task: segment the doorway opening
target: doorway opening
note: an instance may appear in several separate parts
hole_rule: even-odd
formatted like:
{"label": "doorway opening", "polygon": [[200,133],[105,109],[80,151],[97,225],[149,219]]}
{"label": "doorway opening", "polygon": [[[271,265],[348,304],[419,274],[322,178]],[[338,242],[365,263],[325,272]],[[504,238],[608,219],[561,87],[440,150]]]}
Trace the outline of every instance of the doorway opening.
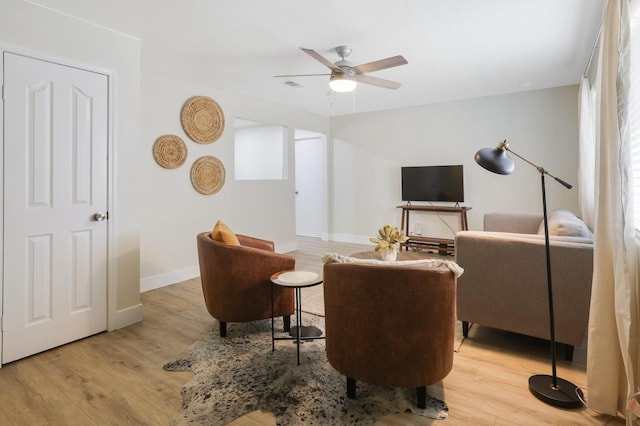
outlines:
{"label": "doorway opening", "polygon": [[296,235],[300,236],[321,238],[326,239],[327,195],[327,158],[326,135],[306,130],[295,129],[295,198],[296,220]]}

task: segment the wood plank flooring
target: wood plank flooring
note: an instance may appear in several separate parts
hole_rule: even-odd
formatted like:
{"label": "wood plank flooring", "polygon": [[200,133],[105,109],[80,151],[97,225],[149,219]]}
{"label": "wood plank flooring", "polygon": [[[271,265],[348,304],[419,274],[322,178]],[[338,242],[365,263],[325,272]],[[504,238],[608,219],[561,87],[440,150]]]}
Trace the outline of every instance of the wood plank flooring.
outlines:
{"label": "wood plank flooring", "polygon": [[[188,372],[164,372],[161,367],[164,363],[186,354],[188,346],[217,324],[206,312],[198,278],[141,294],[145,321],[117,331],[101,334],[5,365],[0,370],[0,425],[167,425],[181,405],[180,388],[193,376]],[[442,383],[429,387],[429,393],[448,402],[450,413],[445,421],[437,421],[404,414],[390,416],[380,421],[379,425],[424,425],[428,424],[459,425],[623,425],[623,419],[599,415],[587,409],[564,410],[548,406],[534,398],[528,391],[528,377],[533,374],[550,374],[548,343],[475,325],[471,331],[472,338],[465,340],[459,353],[455,354],[453,370]],[[321,255],[327,252],[346,254],[370,249],[370,246],[343,244],[303,238],[295,254],[298,268],[321,271]],[[573,364],[559,359],[557,375],[585,387],[586,344],[575,351]],[[247,418],[247,425],[274,424],[272,416],[255,413]],[[246,424],[239,420],[233,425]]]}

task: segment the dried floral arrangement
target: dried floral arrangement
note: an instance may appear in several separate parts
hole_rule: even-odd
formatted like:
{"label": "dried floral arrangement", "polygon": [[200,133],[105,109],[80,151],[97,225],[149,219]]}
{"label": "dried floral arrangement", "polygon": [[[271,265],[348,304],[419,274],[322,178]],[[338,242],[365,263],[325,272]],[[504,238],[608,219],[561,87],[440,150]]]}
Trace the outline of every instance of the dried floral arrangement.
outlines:
{"label": "dried floral arrangement", "polygon": [[371,237],[370,241],[376,244],[375,251],[379,251],[382,255],[388,254],[398,249],[400,243],[405,242],[408,238],[395,226],[387,224],[378,230],[377,237]]}

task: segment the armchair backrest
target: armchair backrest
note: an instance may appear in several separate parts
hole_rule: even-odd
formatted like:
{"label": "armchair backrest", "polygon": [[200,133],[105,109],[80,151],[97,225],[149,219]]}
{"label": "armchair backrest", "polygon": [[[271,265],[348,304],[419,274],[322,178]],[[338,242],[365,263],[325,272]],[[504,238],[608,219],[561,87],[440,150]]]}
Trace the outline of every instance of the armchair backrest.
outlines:
{"label": "armchair backrest", "polygon": [[456,280],[452,272],[446,267],[429,267],[422,265],[401,266],[348,263],[326,263],[324,267],[324,296],[327,357],[332,366],[341,373],[358,380],[381,385],[415,387],[436,383],[444,378],[452,369],[455,319]]}

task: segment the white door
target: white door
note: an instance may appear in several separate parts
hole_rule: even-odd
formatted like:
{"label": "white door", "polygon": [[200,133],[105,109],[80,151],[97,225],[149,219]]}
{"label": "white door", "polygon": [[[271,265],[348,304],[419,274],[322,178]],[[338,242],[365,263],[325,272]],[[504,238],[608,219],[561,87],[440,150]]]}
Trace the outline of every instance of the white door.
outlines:
{"label": "white door", "polygon": [[4,57],[4,212],[3,307],[2,363],[9,362],[106,330],[107,326],[107,222],[100,216],[107,213],[108,79],[105,75],[5,52]]}
{"label": "white door", "polygon": [[295,203],[296,211],[296,234],[300,236],[320,237],[323,231],[326,206],[325,179],[326,137],[322,134],[300,130],[295,130],[295,181],[296,199]]}

